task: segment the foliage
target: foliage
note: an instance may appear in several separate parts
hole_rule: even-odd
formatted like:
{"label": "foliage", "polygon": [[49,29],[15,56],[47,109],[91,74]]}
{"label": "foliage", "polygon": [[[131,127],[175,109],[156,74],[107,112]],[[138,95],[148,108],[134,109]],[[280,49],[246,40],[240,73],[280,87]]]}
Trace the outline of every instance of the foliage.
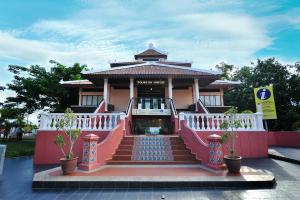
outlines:
{"label": "foliage", "polygon": [[245,66],[239,69],[227,70],[224,76],[231,80],[241,80],[241,85],[235,89],[229,91],[224,94],[224,101],[226,104],[238,107],[239,111],[248,110],[255,112],[255,102],[253,88],[262,86],[273,85],[276,108],[278,119],[276,120],[268,120],[268,124],[269,130],[295,130],[299,129],[300,119],[300,64],[299,62],[292,65],[284,65],[280,63],[274,58],[270,58],[265,60],[258,60],[250,66]]}
{"label": "foliage", "polygon": [[65,159],[72,159],[73,157],[73,148],[74,144],[81,133],[81,130],[79,129],[75,129],[73,128],[75,120],[76,120],[76,116],[70,108],[67,108],[62,118],[57,125],[57,129],[60,130],[64,130],[64,131],[66,134],[69,141],[67,149],[68,149],[66,153],[65,148],[66,144],[64,136],[60,134],[56,136],[54,143],[60,148],[63,154]]}
{"label": "foliage", "polygon": [[46,68],[38,65],[31,65],[30,67],[26,67],[14,65],[9,65],[9,71],[14,74],[14,78],[11,83],[7,84],[7,89],[14,91],[17,95],[14,97],[8,97],[5,102],[3,106],[7,108],[16,108],[20,109],[21,113],[25,113],[30,114],[37,110],[42,110],[47,108],[51,111],[62,111],[66,107],[68,98],[68,92],[60,83],[61,80],[65,81],[70,80],[78,80],[82,78],[80,74],[82,71],[87,69],[87,65],[81,65],[77,63],[70,67],[67,67],[59,63],[54,61],[49,62],[55,65],[50,71],[47,71]]}
{"label": "foliage", "polygon": [[230,76],[230,74],[232,71],[234,66],[232,65],[230,65],[225,63],[221,63],[217,65],[216,64],[216,68],[220,71],[221,71],[221,79],[224,80],[229,80]]}
{"label": "foliage", "polygon": [[250,110],[245,110],[241,112],[244,114],[252,114],[254,113]]}
{"label": "foliage", "polygon": [[225,131],[221,138],[222,143],[228,143],[229,152],[229,156],[233,158],[236,154],[235,144],[236,144],[237,133],[236,132],[238,128],[242,127],[242,126],[240,121],[236,119],[236,114],[237,116],[238,111],[236,107],[232,107],[227,111],[224,114],[230,118],[228,120],[223,122],[220,126],[221,129]]}
{"label": "foliage", "polygon": [[[1,115],[0,120],[0,129],[2,130],[3,134],[3,140],[8,138],[8,137],[10,130],[13,126],[21,128],[23,128],[25,125],[23,113],[22,114],[18,108],[3,108],[1,109],[0,110]],[[22,138],[22,136],[21,136],[17,138],[21,140]]]}
{"label": "foliage", "polygon": [[27,125],[23,126],[22,130],[26,133],[30,132],[34,129],[37,129],[37,126],[33,124],[25,124]]}

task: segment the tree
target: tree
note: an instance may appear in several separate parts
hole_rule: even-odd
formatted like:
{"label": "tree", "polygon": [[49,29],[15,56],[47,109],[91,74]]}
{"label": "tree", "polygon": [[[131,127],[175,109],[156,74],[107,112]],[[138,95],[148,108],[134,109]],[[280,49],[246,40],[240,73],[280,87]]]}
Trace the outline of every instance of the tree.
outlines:
{"label": "tree", "polygon": [[11,108],[18,108],[24,113],[30,114],[37,110],[45,110],[61,112],[68,106],[68,92],[60,83],[61,80],[65,81],[72,80],[80,80],[82,71],[87,69],[87,65],[81,65],[77,63],[70,67],[67,67],[55,61],[51,61],[49,62],[55,65],[48,72],[45,68],[38,65],[31,65],[30,67],[26,67],[14,65],[9,65],[9,71],[14,74],[14,78],[12,82],[7,85],[7,89],[14,91],[17,95],[14,97],[8,97],[5,102],[4,107]]}
{"label": "tree", "polygon": [[231,73],[233,71],[234,67],[235,66],[227,64],[223,62],[215,66],[217,69],[217,70],[221,72],[221,79],[224,80],[230,80],[231,76],[230,72]]}
{"label": "tree", "polygon": [[300,128],[300,70],[299,63],[292,65],[282,65],[274,58],[270,58],[265,60],[257,60],[257,63],[250,66],[246,66],[234,72],[234,73],[230,80],[239,80],[242,82],[240,87],[228,92],[224,96],[225,102],[229,105],[237,106],[240,111],[248,109],[255,111],[255,104],[253,88],[262,86],[273,85],[274,91],[274,96],[278,118],[277,120],[268,120],[270,130],[294,130]]}

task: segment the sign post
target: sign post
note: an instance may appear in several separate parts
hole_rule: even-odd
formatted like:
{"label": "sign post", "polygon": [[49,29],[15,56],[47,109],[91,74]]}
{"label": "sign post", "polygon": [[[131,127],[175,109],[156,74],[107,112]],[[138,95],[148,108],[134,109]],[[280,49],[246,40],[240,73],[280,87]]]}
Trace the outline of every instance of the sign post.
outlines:
{"label": "sign post", "polygon": [[273,86],[268,86],[264,87],[254,88],[254,94],[255,98],[256,108],[258,112],[261,110],[263,114],[263,118],[265,121],[265,126],[266,130],[268,129],[266,120],[271,119],[277,119],[277,115],[276,110],[275,103],[274,99]]}

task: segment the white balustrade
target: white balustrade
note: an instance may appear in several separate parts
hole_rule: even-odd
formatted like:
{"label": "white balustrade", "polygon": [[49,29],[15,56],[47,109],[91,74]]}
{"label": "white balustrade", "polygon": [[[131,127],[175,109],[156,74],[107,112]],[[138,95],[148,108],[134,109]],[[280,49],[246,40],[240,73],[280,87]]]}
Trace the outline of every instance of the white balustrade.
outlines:
{"label": "white balustrade", "polygon": [[[111,130],[115,127],[116,127],[120,119],[124,119],[124,118],[126,114],[124,113],[95,113],[97,114],[91,113],[76,113],[76,119],[74,120],[72,128],[78,128],[82,130],[88,130],[107,131]],[[42,113],[40,116],[40,123],[39,130],[57,130],[57,126],[59,122],[63,117],[64,113]]]}
{"label": "white balustrade", "polygon": [[[186,120],[187,126],[192,129],[196,131],[222,131],[221,127],[220,129],[221,124],[225,121],[232,120],[228,115],[216,113],[180,113],[179,115],[179,119],[182,120]],[[239,131],[264,131],[262,113],[255,113],[253,114],[238,114],[235,116],[235,120],[239,120],[240,122],[242,127],[237,129]]]}

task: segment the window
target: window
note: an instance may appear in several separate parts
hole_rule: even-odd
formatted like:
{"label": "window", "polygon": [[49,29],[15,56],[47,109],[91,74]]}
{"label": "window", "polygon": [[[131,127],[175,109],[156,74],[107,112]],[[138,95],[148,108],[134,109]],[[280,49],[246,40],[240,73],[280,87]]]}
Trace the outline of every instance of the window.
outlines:
{"label": "window", "polygon": [[220,96],[212,95],[207,96],[209,95],[205,96],[200,96],[200,99],[202,103],[206,106],[221,106],[221,98]]}
{"label": "window", "polygon": [[159,61],[159,59],[157,58],[144,58],[143,61]]}
{"label": "window", "polygon": [[81,105],[84,106],[98,106],[103,98],[103,96],[97,95],[82,95],[82,100]]}

